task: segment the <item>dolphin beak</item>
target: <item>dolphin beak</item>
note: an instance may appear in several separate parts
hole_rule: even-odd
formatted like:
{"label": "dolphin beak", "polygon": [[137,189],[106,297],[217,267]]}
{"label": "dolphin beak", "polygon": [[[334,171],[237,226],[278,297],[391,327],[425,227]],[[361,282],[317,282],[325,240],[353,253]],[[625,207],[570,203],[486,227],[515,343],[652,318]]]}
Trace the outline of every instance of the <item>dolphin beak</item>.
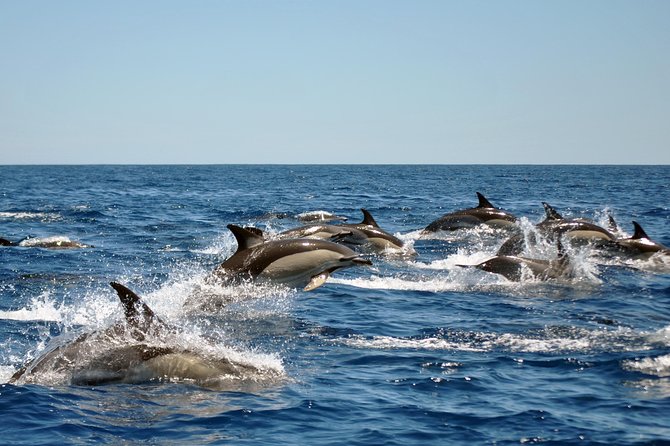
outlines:
{"label": "dolphin beak", "polygon": [[340,260],[343,261],[350,261],[355,264],[362,265],[372,265],[372,263],[370,260],[359,257],[352,257],[350,258],[344,258]]}

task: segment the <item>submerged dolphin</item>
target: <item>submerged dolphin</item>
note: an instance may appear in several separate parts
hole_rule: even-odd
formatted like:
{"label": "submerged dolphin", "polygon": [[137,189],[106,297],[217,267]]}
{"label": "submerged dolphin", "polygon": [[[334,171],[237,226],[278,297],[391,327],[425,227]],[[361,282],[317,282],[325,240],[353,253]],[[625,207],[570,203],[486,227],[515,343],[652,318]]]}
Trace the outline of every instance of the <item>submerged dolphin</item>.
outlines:
{"label": "submerged dolphin", "polygon": [[633,220],[634,230],[634,234],[631,238],[618,239],[616,242],[619,247],[624,251],[631,254],[636,257],[643,258],[648,258],[655,254],[660,253],[666,255],[670,255],[670,248],[652,240],[649,237],[639,223]]}
{"label": "submerged dolphin", "polygon": [[111,286],[116,290],[124,310],[125,319],[102,331],[85,333],[70,341],[58,344],[21,368],[10,378],[9,383],[29,383],[53,385],[97,385],[111,383],[135,383],[156,380],[185,381],[208,387],[220,388],[231,387],[231,383],[251,382],[263,378],[272,378],[273,372],[259,369],[252,364],[191,350],[181,347],[176,329],[166,324],[132,291],[120,284],[112,282]]}
{"label": "submerged dolphin", "polygon": [[341,225],[325,224],[311,224],[286,230],[281,232],[276,235],[276,239],[284,239],[307,238],[325,240],[336,242],[342,242],[346,244],[359,244],[364,242],[366,238],[365,234],[355,229]]}
{"label": "submerged dolphin", "polygon": [[227,282],[238,282],[247,280],[276,282],[290,286],[301,287],[307,292],[324,284],[331,273],[339,269],[357,265],[371,265],[370,261],[361,257],[348,247],[332,242],[324,240],[302,238],[264,241],[262,234],[232,224],[227,226],[236,238],[238,245],[237,251],[233,255],[214,270],[214,275]]}
{"label": "submerged dolphin", "polygon": [[52,237],[46,237],[42,238],[32,237],[28,237],[23,239],[18,242],[14,242],[0,237],[0,246],[9,246],[34,247],[52,249],[67,249],[90,248],[94,247],[77,241],[73,241],[66,237],[56,236]]}
{"label": "submerged dolphin", "polygon": [[481,193],[477,192],[479,203],[477,207],[459,210],[446,214],[429,224],[423,231],[426,232],[451,231],[461,229],[472,228],[482,224],[485,224],[496,227],[508,228],[514,226],[517,220],[515,216],[510,213],[500,209],[495,208]]}

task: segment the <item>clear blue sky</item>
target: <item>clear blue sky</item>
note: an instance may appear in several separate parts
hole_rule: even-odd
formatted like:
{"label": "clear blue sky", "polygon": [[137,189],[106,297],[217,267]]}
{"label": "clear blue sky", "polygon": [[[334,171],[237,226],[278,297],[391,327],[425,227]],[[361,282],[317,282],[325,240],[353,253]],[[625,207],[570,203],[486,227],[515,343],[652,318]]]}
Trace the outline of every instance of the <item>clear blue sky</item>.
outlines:
{"label": "clear blue sky", "polygon": [[387,0],[283,1],[279,0],[115,1],[0,0],[0,164],[67,163],[608,163],[670,164],[670,0],[455,1]]}

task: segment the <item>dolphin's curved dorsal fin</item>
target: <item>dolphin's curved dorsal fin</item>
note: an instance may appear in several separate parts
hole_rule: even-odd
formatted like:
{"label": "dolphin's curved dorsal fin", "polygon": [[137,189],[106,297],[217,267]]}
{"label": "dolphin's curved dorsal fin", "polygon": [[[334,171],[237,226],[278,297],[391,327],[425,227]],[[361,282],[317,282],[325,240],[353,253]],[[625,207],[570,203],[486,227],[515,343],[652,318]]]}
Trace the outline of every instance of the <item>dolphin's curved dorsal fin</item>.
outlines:
{"label": "dolphin's curved dorsal fin", "polygon": [[547,220],[562,220],[563,218],[561,214],[557,212],[554,208],[547,203],[546,202],[542,202],[542,204],[545,210]]}
{"label": "dolphin's curved dorsal fin", "polygon": [[479,192],[476,192],[479,202],[477,207],[480,208],[491,208],[495,209],[495,208],[488,200],[484,195]]}
{"label": "dolphin's curved dorsal fin", "polygon": [[264,240],[262,236],[260,236],[254,231],[231,224],[226,227],[232,232],[236,239],[238,244],[238,248],[237,251],[245,250],[264,243]]}
{"label": "dolphin's curved dorsal fin", "polygon": [[619,228],[617,223],[612,215],[608,213],[608,223],[607,228],[610,232],[614,233],[619,231]]}
{"label": "dolphin's curved dorsal fin", "polygon": [[117,292],[121,302],[124,308],[124,312],[126,320],[130,325],[136,326],[142,323],[146,323],[155,320],[159,322],[162,322],[148,306],[143,301],[137,294],[123,285],[112,281],[110,284]]}
{"label": "dolphin's curved dorsal fin", "polygon": [[648,235],[646,233],[640,225],[635,221],[631,222],[633,223],[635,231],[633,237],[632,235],[632,239],[642,239],[644,238],[649,239]]}
{"label": "dolphin's curved dorsal fin", "polygon": [[380,227],[372,216],[367,210],[362,208],[361,210],[364,216],[363,221],[360,223],[363,225],[369,225],[375,227]]}

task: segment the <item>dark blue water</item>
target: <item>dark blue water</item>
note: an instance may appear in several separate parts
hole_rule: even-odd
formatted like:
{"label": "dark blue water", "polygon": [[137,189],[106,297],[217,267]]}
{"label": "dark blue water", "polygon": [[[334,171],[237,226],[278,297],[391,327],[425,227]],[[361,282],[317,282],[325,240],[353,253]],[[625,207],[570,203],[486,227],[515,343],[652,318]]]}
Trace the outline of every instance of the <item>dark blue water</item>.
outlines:
{"label": "dark blue water", "polygon": [[[581,275],[568,281],[511,283],[498,276],[456,266],[490,258],[505,237],[493,230],[473,230],[421,238],[418,231],[443,213],[476,205],[475,191],[483,192],[492,203],[532,223],[543,220],[542,200],[548,202],[565,215],[605,221],[608,212],[616,218],[623,235],[632,233],[631,219],[640,222],[652,239],[670,246],[670,166],[655,166],[0,166],[0,236],[9,239],[64,237],[95,246],[88,249],[59,250],[25,247],[0,247],[0,382],[5,382],[26,361],[38,355],[57,336],[101,329],[123,316],[109,281],[121,281],[141,294],[158,315],[218,348],[266,366],[282,379],[215,390],[183,382],[156,382],[85,387],[59,383],[0,385],[2,444],[316,444],[621,444],[662,444],[670,441],[670,263],[666,259],[636,260],[603,258],[582,247],[571,253]],[[417,251],[417,257],[371,257],[375,265],[338,271],[325,286],[310,292],[274,287],[245,288],[233,303],[194,312],[193,294],[210,271],[234,252],[236,244],[226,224],[253,225],[272,232],[300,225],[294,215],[320,209],[347,216],[353,222],[362,218],[360,208],[367,208],[385,230],[398,235]]]}

